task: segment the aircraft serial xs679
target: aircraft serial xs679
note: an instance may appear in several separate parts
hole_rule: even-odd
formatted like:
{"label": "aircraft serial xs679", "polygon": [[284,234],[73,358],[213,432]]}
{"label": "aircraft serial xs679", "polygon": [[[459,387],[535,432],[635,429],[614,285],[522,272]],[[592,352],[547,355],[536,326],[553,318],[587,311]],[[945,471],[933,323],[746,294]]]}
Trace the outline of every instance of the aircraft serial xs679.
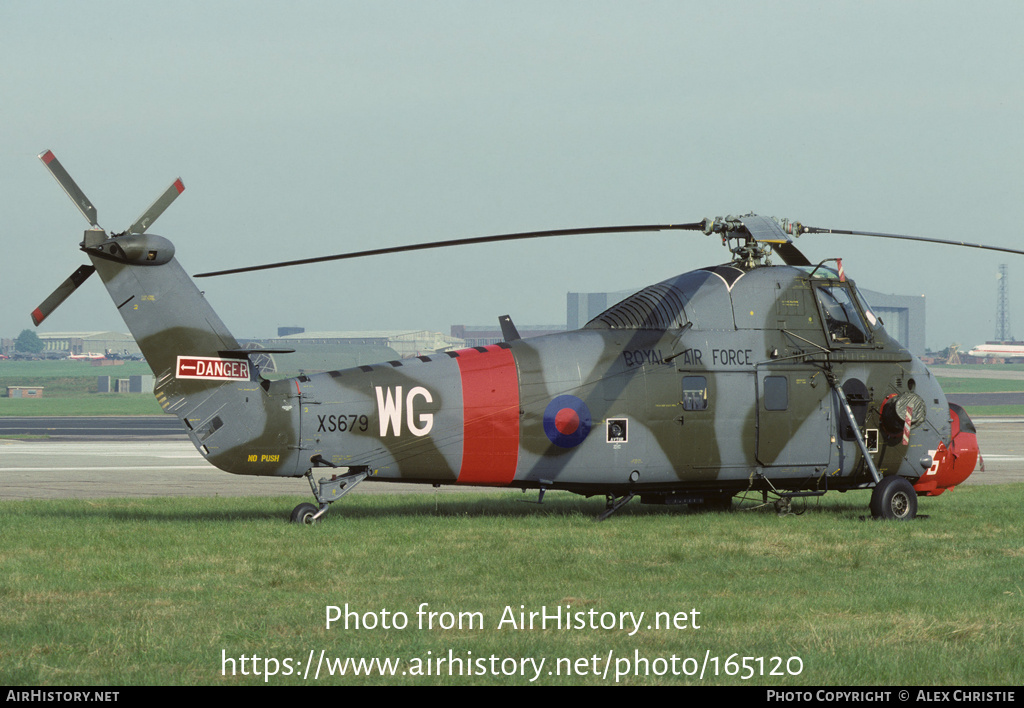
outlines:
{"label": "aircraft serial xs679", "polygon": [[[180,418],[193,444],[210,463],[232,474],[306,477],[317,501],[296,506],[291,520],[311,524],[363,479],[431,484],[461,484],[570,492],[607,497],[604,519],[638,494],[644,503],[728,507],[735,495],[754,491],[784,510],[794,497],[871,488],[870,509],[880,519],[913,519],[919,495],[936,496],[966,480],[980,459],[975,429],[965,411],[948,402],[933,374],[889,335],[836,258],[814,265],[795,247],[791,235],[839,233],[953,243],[929,238],[815,228],[755,215],[710,219],[688,224],[599,227],[509,234],[411,245],[203,274],[195,277],[436,247],[542,237],[678,229],[719,235],[733,255],[729,263],[694,270],[645,288],[608,309],[579,330],[523,340],[508,317],[501,318],[504,343],[282,380],[265,379],[180,265],[171,242],[146,230],[184,188],[180,178],[124,233],[109,235],[98,226],[94,207],[49,150],[39,156],[90,223],[80,247],[92,263],[77,270],[31,314],[37,325],[91,274],[97,271],[155,375],[154,393],[164,410]],[[956,242],[960,245],[1023,253],[1001,248]],[[769,264],[773,251],[785,264]]]}

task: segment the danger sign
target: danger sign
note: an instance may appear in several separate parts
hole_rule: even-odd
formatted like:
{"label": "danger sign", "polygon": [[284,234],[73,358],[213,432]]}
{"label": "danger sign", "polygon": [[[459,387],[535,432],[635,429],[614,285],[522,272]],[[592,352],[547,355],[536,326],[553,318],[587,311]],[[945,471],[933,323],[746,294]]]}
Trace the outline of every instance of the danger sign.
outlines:
{"label": "danger sign", "polygon": [[180,379],[235,380],[250,380],[250,366],[248,361],[235,359],[225,359],[210,357],[178,356],[177,360],[176,377]]}

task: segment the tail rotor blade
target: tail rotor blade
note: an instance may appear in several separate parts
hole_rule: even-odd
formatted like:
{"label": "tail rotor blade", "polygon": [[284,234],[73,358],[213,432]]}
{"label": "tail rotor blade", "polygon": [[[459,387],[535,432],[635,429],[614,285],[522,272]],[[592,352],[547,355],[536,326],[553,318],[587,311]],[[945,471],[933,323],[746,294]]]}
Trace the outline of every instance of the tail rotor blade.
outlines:
{"label": "tail rotor blade", "polygon": [[48,150],[38,156],[45,166],[93,227],[98,227],[97,216],[97,210],[56,158],[52,151]]}
{"label": "tail rotor blade", "polygon": [[183,182],[179,177],[165,191],[128,229],[128,233],[137,234],[143,234],[150,226],[170,205],[185,189]]}
{"label": "tail rotor blade", "polygon": [[33,322],[37,327],[61,304],[95,271],[95,267],[91,265],[82,265],[54,291],[31,314]]}

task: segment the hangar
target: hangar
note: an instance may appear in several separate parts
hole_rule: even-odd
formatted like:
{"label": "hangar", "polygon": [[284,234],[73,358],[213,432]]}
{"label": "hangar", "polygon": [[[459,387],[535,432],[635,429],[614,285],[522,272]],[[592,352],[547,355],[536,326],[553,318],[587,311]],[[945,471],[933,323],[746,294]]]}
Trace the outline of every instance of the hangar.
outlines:
{"label": "hangar", "polygon": [[39,338],[44,344],[43,354],[51,356],[64,355],[80,355],[88,353],[100,353],[120,358],[128,358],[141,355],[141,351],[130,334],[110,331],[100,331],[98,332],[59,332],[37,333]]}

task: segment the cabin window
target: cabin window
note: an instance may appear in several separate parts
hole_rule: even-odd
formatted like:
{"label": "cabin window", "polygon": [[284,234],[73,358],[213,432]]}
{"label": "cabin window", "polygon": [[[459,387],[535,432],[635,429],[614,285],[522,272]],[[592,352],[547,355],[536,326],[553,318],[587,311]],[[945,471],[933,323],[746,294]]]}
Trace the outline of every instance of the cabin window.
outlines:
{"label": "cabin window", "polygon": [[817,287],[817,296],[831,341],[838,343],[862,344],[867,342],[866,328],[863,320],[847,289],[838,285],[826,285]]}
{"label": "cabin window", "polygon": [[763,398],[765,409],[769,411],[784,411],[788,409],[788,379],[784,376],[768,376],[764,378],[763,387]]}
{"label": "cabin window", "polygon": [[690,411],[706,410],[708,406],[708,400],[707,381],[705,376],[685,376],[682,380],[682,404],[683,410]]}

